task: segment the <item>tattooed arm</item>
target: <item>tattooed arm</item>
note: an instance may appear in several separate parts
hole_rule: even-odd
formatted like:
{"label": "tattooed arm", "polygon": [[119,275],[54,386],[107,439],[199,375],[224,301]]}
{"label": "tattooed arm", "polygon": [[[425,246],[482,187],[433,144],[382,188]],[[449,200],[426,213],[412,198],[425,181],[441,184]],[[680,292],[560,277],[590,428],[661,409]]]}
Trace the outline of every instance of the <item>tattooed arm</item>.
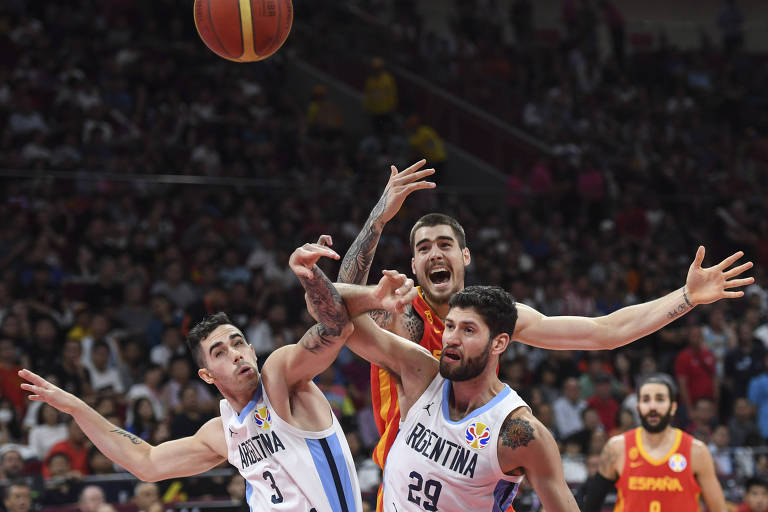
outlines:
{"label": "tattooed arm", "polygon": [[601,350],[617,348],[654,332],[687,313],[699,304],[706,304],[725,298],[735,298],[743,296],[743,291],[728,291],[731,289],[748,285],[755,281],[753,277],[734,279],[752,266],[751,261],[728,269],[744,255],[739,251],[713,267],[703,268],[704,248],[700,247],[689,269],[685,286],[658,299],[620,309],[606,316],[591,318],[571,316],[547,317],[530,307],[518,303],[518,318],[513,339],[528,344],[547,349]]}
{"label": "tattooed arm", "polygon": [[361,284],[366,284],[374,254],[384,226],[400,209],[406,197],[416,190],[434,188],[435,184],[420,180],[434,173],[434,169],[428,169],[420,170],[427,160],[420,160],[400,173],[394,165],[391,166],[391,175],[383,193],[371,212],[365,224],[343,259],[337,281],[342,283]]}
{"label": "tattooed arm", "polygon": [[543,507],[547,512],[578,511],[578,507],[572,493],[565,482],[560,455],[553,437],[546,427],[529,412],[527,408],[519,408],[509,414],[505,420],[500,430],[498,450],[501,468],[506,474],[513,475],[525,474],[542,503]]}
{"label": "tattooed arm", "polygon": [[126,469],[142,481],[155,481],[198,474],[214,467],[226,459],[227,449],[220,416],[210,420],[193,436],[163,443],[157,446],[152,446],[133,434],[119,428],[111,423],[80,399],[27,370],[20,370],[19,375],[27,382],[22,384],[22,388],[32,393],[29,398],[34,401],[43,401],[63,412],[71,414],[84,433],[108,458]]}
{"label": "tattooed arm", "polygon": [[607,495],[611,492],[615,491],[615,483],[623,469],[625,444],[623,435],[618,435],[613,437],[606,443],[601,452],[598,470],[586,483],[582,506],[582,512],[600,512],[603,508],[604,502]]}

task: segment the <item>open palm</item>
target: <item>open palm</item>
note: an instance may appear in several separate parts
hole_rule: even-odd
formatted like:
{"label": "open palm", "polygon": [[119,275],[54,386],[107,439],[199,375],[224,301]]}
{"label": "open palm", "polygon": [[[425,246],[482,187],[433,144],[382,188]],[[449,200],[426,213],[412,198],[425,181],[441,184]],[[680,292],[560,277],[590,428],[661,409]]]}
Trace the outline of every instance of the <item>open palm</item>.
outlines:
{"label": "open palm", "polygon": [[699,246],[694,260],[689,268],[686,283],[688,297],[692,304],[708,304],[724,298],[738,298],[744,295],[744,291],[728,291],[734,288],[746,286],[754,282],[754,277],[736,278],[753,266],[752,262],[747,262],[729,269],[734,264],[745,254],[740,250],[712,267],[704,268],[702,264],[705,254],[704,246]]}

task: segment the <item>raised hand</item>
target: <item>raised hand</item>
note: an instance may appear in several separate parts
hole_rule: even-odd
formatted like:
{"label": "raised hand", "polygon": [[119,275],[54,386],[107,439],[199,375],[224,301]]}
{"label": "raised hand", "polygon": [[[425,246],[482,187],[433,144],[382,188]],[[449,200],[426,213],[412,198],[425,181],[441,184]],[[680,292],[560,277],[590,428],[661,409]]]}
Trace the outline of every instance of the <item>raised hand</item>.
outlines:
{"label": "raised hand", "polygon": [[381,301],[381,309],[396,313],[400,313],[404,312],[404,308],[411,302],[417,293],[417,290],[412,279],[403,274],[393,270],[383,270],[383,275],[379,282],[374,289],[374,296]]}
{"label": "raised hand", "polygon": [[705,254],[704,246],[699,246],[694,260],[690,266],[686,281],[687,297],[691,305],[706,304],[725,298],[738,298],[744,295],[744,291],[727,291],[731,289],[746,286],[754,282],[754,277],[736,278],[753,266],[753,262],[747,262],[732,268],[728,269],[744,255],[743,251],[738,251],[712,267],[703,268],[702,264]]}
{"label": "raised hand", "polygon": [[300,278],[314,279],[313,267],[320,258],[327,257],[338,260],[341,257],[329,247],[333,243],[330,235],[321,235],[317,243],[311,244],[308,243],[296,249],[291,255],[289,261],[289,265],[292,271]]}
{"label": "raised hand", "polygon": [[406,197],[416,190],[435,188],[435,182],[421,181],[422,179],[435,173],[435,169],[431,168],[420,170],[427,162],[423,159],[408,167],[400,173],[394,165],[391,166],[391,175],[382,195],[371,213],[372,220],[382,226],[394,217],[400,209]]}
{"label": "raised hand", "polygon": [[62,412],[70,414],[78,402],[78,398],[54,385],[36,374],[26,369],[18,370],[18,375],[27,382],[21,384],[22,389],[31,393],[28,398],[33,401],[43,401]]}

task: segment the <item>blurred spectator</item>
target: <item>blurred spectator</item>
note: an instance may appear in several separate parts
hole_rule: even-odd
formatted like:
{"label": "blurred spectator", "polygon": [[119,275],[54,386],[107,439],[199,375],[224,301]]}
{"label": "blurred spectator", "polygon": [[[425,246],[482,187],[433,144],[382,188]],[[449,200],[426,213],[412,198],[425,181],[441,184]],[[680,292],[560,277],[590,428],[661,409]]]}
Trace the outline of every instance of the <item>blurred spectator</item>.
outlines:
{"label": "blurred spectator", "polygon": [[30,512],[32,508],[31,488],[25,483],[21,482],[13,482],[4,489],[4,498],[3,503],[6,512]]}
{"label": "blurred spectator", "polygon": [[443,141],[435,129],[428,125],[422,122],[419,116],[413,115],[406,120],[405,127],[411,152],[412,159],[418,159],[425,158],[430,166],[434,166],[438,168],[445,167],[447,157]]}
{"label": "blurred spectator", "polygon": [[[67,474],[71,471],[77,474],[84,475],[88,474],[88,450],[90,443],[82,431],[73,418],[69,417],[67,425],[67,438],[53,445],[46,456],[42,470],[43,476],[47,479]],[[57,474],[51,474],[50,470],[51,464],[55,469]],[[54,456],[64,454],[64,459]],[[52,462],[52,458],[57,460]]]}
{"label": "blurred spectator", "polygon": [[98,512],[98,507],[107,502],[106,501],[104,491],[98,485],[86,485],[79,494],[78,507],[79,512]]}
{"label": "blurred spectator", "polygon": [[150,360],[155,364],[167,369],[172,359],[176,357],[183,357],[187,355],[187,349],[179,328],[173,325],[168,325],[163,332],[161,344],[157,345],[150,350]]}
{"label": "blurred spectator", "polygon": [[556,426],[560,439],[564,439],[572,434],[581,430],[584,426],[582,419],[582,412],[586,407],[586,403],[580,399],[580,390],[579,381],[574,378],[569,378],[564,381],[563,385],[562,396],[557,399],[553,405]]}
{"label": "blurred spectator", "polygon": [[157,484],[150,482],[143,482],[137,484],[134,489],[133,502],[136,506],[139,512],[148,512],[153,504],[161,503],[159,491]]}
{"label": "blurred spectator", "polygon": [[677,414],[691,414],[692,407],[699,398],[705,398],[716,401],[717,383],[717,378],[715,369],[716,361],[711,351],[704,345],[701,326],[691,326],[688,330],[688,346],[677,355],[674,366],[674,372],[678,383],[680,396],[680,405],[685,409]]}
{"label": "blurred spectator", "polygon": [[123,288],[121,305],[115,310],[115,321],[129,334],[144,334],[150,324],[152,317],[150,309],[146,305],[146,301],[144,297],[144,289],[142,284],[134,282],[126,282]]}
{"label": "blurred spectator", "polygon": [[87,396],[92,392],[90,372],[82,360],[82,350],[80,340],[69,339],[64,342],[58,364],[53,371],[58,381],[58,385],[63,389],[78,396]]}
{"label": "blurred spectator", "polygon": [[[163,383],[164,373],[162,367],[155,364],[150,364],[145,367],[143,376],[144,376],[143,382],[134,384],[128,391],[126,398],[131,404],[140,398],[147,398],[152,406],[155,418],[161,421],[166,418],[166,407],[163,400]],[[127,423],[133,421],[133,410],[131,407],[126,418]]]}
{"label": "blurred spectator", "polygon": [[370,67],[370,72],[365,82],[364,93],[364,109],[371,117],[371,121],[375,131],[381,136],[390,134],[393,130],[395,121],[394,116],[398,106],[398,93],[396,81],[390,72],[386,70],[383,60],[377,57],[371,60]]}
{"label": "blurred spectator", "polygon": [[98,339],[92,344],[90,361],[86,364],[91,378],[91,386],[94,391],[103,393],[108,392],[119,394],[124,392],[122,380],[118,369],[114,366],[109,367],[110,352],[110,348],[107,342],[102,339]]}
{"label": "blurred spectator", "polygon": [[741,323],[737,329],[738,345],[726,353],[723,385],[727,389],[732,400],[736,398],[747,396],[749,381],[761,372],[765,350],[761,342],[754,337],[752,326],[746,323]]}
{"label": "blurred spectator", "polygon": [[249,506],[246,501],[246,483],[243,477],[239,473],[235,473],[229,480],[226,487],[231,504],[236,505],[235,512],[248,512]]}
{"label": "blurred spectator", "polygon": [[198,404],[202,412],[218,412],[218,402],[209,389],[201,380],[193,376],[192,367],[188,358],[176,356],[171,362],[169,369],[170,379],[165,385],[163,392],[164,400],[169,410],[178,413],[182,411],[183,407],[181,399],[181,393],[184,388],[189,387],[196,389]]}
{"label": "blurred spectator", "polygon": [[764,440],[768,442],[768,352],[764,357],[764,369],[762,373],[752,378],[749,384],[747,398],[757,407],[757,423]]}
{"label": "blurred spectator", "polygon": [[764,512],[768,511],[768,481],[763,477],[754,477],[747,480],[745,487],[743,502],[735,512]]}
{"label": "blurred spectator", "polygon": [[728,419],[729,436],[732,446],[759,446],[762,442],[762,436],[755,420],[755,406],[747,399],[742,397],[736,399],[733,405],[733,415]]}
{"label": "blurred spectator", "polygon": [[115,473],[115,467],[112,461],[108,458],[96,447],[92,446],[89,450],[88,459],[89,474],[94,475],[102,475]]}
{"label": "blurred spectator", "polygon": [[158,282],[152,287],[151,292],[154,295],[162,294],[168,297],[175,308],[182,310],[199,298],[197,291],[188,281],[183,278],[183,267],[181,262],[177,260],[173,260],[166,264],[163,279]]}
{"label": "blurred spectator", "polygon": [[716,418],[716,412],[715,403],[711,398],[703,397],[699,397],[694,402],[693,407],[689,412],[690,421],[684,429],[689,433],[706,444],[710,442],[713,431],[713,423]]}
{"label": "blurred spectator", "polygon": [[28,444],[36,453],[39,459],[42,460],[53,445],[66,439],[68,435],[67,429],[67,425],[61,421],[59,411],[44,402],[38,409],[36,425],[29,430],[28,439]]}
{"label": "blurred spectator", "polygon": [[17,373],[22,368],[18,363],[18,358],[16,348],[14,343],[11,339],[5,338],[0,338],[0,397],[7,399],[18,413],[23,413],[27,408],[26,393],[20,388],[21,380]]}
{"label": "blurred spectator", "polygon": [[68,454],[64,452],[53,452],[45,459],[43,467],[43,474],[46,475],[45,487],[45,491],[42,498],[42,505],[62,505],[76,502],[78,498],[82,474],[78,471],[72,469],[71,464],[71,460]]}
{"label": "blurred spectator", "polygon": [[170,427],[171,437],[176,438],[180,438],[194,435],[211,417],[209,414],[204,414],[200,409],[197,387],[190,383],[180,390],[180,406],[177,413],[172,416]]}
{"label": "blurred spectator", "polygon": [[595,377],[594,382],[595,393],[586,401],[588,407],[596,410],[605,431],[608,432],[615,430],[618,413],[620,408],[619,404],[612,395],[612,380],[609,374],[601,373]]}
{"label": "blurred spectator", "polygon": [[581,416],[583,428],[566,437],[559,437],[566,443],[576,443],[579,447],[579,453],[585,455],[590,453],[590,448],[595,431],[604,430],[598,411],[590,407],[586,407],[582,412]]}
{"label": "blurred spectator", "polygon": [[735,475],[735,464],[730,446],[729,433],[727,426],[721,424],[715,427],[712,433],[708,447],[712,455],[716,473],[719,479],[724,479]]}
{"label": "blurred spectator", "polygon": [[743,16],[737,6],[735,0],[725,0],[722,4],[718,13],[717,22],[719,28],[721,32],[723,49],[728,56],[741,48],[744,39],[742,26],[744,21]]}
{"label": "blurred spectator", "polygon": [[132,403],[131,408],[130,420],[127,420],[125,429],[129,432],[134,434],[144,440],[148,442],[158,422],[151,401],[146,397],[139,397]]}

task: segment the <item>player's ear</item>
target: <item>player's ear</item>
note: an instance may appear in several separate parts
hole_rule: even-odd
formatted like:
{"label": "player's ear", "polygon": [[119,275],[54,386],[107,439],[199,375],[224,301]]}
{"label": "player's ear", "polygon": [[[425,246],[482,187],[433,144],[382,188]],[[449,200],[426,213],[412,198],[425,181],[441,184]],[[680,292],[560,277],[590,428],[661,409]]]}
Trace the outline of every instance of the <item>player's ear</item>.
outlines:
{"label": "player's ear", "polygon": [[412,273],[415,277],[416,274],[415,263],[415,258],[412,257],[411,261],[411,265]]}
{"label": "player's ear", "polygon": [[198,376],[204,381],[208,384],[213,384],[215,379],[214,379],[207,368],[201,368],[199,369],[198,370]]}
{"label": "player's ear", "polygon": [[673,419],[675,415],[678,408],[678,403],[679,402],[675,401],[671,403],[670,414]]}
{"label": "player's ear", "polygon": [[509,334],[505,333],[500,333],[491,340],[491,353],[495,355],[498,354],[500,355],[504,353],[510,341]]}
{"label": "player's ear", "polygon": [[462,251],[463,258],[464,262],[464,266],[468,266],[470,264],[471,260],[471,255],[468,247],[465,247]]}

